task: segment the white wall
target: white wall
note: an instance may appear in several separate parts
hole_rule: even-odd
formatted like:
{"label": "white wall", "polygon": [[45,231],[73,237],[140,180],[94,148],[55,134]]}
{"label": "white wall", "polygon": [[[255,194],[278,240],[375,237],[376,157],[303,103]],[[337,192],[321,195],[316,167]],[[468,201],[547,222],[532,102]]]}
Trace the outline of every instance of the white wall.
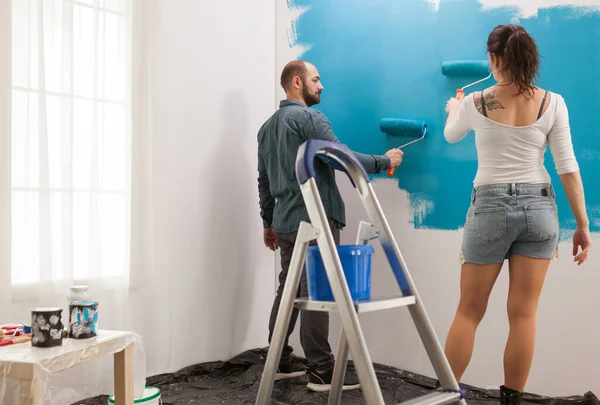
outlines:
{"label": "white wall", "polygon": [[147,236],[134,246],[139,266],[148,266],[149,279],[138,280],[141,292],[150,291],[165,306],[156,313],[146,315],[156,328],[155,332],[170,337],[168,347],[147,329],[145,337],[156,367],[153,371],[170,371],[199,362],[226,359],[244,350],[266,345],[268,333],[268,317],[273,294],[273,254],[262,244],[262,222],[259,215],[256,175],[256,134],[261,124],[274,110],[274,10],[272,1],[262,0],[252,2],[179,0],[172,2],[144,0],[144,51],[142,55],[144,75],[139,84],[142,91],[144,132],[140,141],[144,146],[136,160],[143,168],[138,174],[138,198],[147,201],[144,215],[138,214],[137,232]]}
{"label": "white wall", "polygon": [[[572,261],[570,242],[560,244],[561,262],[551,264],[539,307],[536,353],[526,390],[540,394],[561,396],[600,391],[600,344],[600,320],[598,313],[600,298],[596,288],[600,283],[600,254],[596,246],[584,267],[577,267]],[[440,340],[443,346],[458,303],[460,267],[458,257],[462,236],[462,231],[415,230],[410,221],[414,217],[410,211],[407,194],[399,189],[396,180],[374,181],[374,187]],[[404,308],[361,315],[361,320],[373,361],[433,377],[434,373],[408,311]],[[487,314],[479,329],[472,361],[462,382],[485,388],[498,386],[503,383],[503,353],[508,331],[506,304],[508,281],[506,267],[500,276],[490,299]],[[277,75],[287,61],[302,56],[302,46],[311,46],[294,42],[294,22],[303,10],[289,10],[285,1],[277,1]],[[358,222],[368,218],[357,193],[343,174],[338,174],[338,183],[346,203],[348,227],[342,232],[342,243],[351,244],[355,241]],[[376,241],[376,252],[373,263],[372,295],[384,296],[399,292],[381,248]],[[331,318],[330,341],[336,351],[340,321],[334,314]],[[296,327],[291,340],[297,355],[303,356]],[[283,97],[279,91],[277,97]]]}

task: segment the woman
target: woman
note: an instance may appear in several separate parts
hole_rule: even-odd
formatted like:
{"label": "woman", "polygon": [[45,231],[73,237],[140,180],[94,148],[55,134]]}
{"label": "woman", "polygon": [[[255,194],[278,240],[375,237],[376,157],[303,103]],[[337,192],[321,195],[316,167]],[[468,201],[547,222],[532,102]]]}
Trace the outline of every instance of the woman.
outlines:
{"label": "woman", "polygon": [[447,338],[445,351],[456,379],[460,380],[471,358],[476,330],[486,311],[488,299],[504,261],[508,259],[510,280],[507,307],[510,329],[504,355],[504,384],[501,388],[501,403],[506,404],[519,404],[527,380],[534,352],[536,317],[538,302],[550,261],[557,256],[559,233],[554,191],[543,163],[544,153],[548,145],[577,224],[573,239],[573,260],[580,265],[586,261],[591,244],[582,183],[571,141],[568,113],[564,99],[558,94],[539,88],[533,84],[539,69],[539,55],[534,40],[522,27],[515,25],[499,25],[489,34],[487,45],[490,66],[497,83],[481,92],[475,92],[459,100],[451,98],[446,105],[447,119],[444,135],[448,142],[455,143],[464,138],[470,130],[474,130],[478,157],[478,168],[465,225],[461,253],[460,298],[457,311]]}

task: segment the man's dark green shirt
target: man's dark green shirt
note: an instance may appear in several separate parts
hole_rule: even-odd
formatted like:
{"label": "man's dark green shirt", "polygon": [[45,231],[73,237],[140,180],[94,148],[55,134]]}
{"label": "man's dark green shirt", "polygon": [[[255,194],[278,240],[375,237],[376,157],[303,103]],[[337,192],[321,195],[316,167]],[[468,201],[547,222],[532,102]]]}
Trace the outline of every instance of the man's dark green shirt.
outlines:
{"label": "man's dark green shirt", "polygon": [[[295,162],[299,146],[307,140],[312,139],[339,142],[333,132],[328,118],[321,112],[294,100],[281,100],[279,109],[263,124],[258,133],[258,184],[260,212],[265,227],[281,233],[296,232],[301,221],[310,221],[295,173]],[[341,229],[345,226],[345,206],[335,180],[334,166],[321,159],[315,159],[316,182],[327,216],[334,220]],[[368,155],[354,152],[368,173],[379,173],[390,168],[390,159],[384,155]]]}

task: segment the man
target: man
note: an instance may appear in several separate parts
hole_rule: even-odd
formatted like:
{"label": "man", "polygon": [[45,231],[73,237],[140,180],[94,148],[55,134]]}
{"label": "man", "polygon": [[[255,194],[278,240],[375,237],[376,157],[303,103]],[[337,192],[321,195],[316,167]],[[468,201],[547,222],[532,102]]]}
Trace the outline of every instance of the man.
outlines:
{"label": "man", "polygon": [[[280,102],[280,108],[261,127],[258,134],[258,185],[261,213],[264,224],[264,243],[271,251],[280,248],[282,270],[279,276],[279,286],[270,316],[269,329],[269,344],[271,340],[300,221],[310,222],[295,174],[295,160],[299,146],[309,139],[316,139],[339,142],[333,132],[329,121],[324,114],[310,107],[320,102],[320,95],[323,89],[317,69],[307,61],[295,60],[287,64],[281,73],[281,84],[286,94],[286,99]],[[302,310],[300,332],[301,344],[309,364],[308,388],[314,391],[326,391],[330,389],[334,365],[334,358],[328,341],[329,327],[329,313]],[[335,181],[334,167],[320,159],[315,159],[316,181],[336,244],[340,244],[340,231],[345,225],[345,215],[344,204]],[[393,148],[384,155],[355,154],[368,173],[378,173],[401,164],[403,152]],[[307,370],[292,362],[291,356],[293,349],[287,344],[298,317],[298,309],[294,309],[278,370],[277,379],[291,378],[304,375]],[[346,376],[344,389],[359,388],[358,379]],[[299,296],[308,296],[306,276],[303,269]]]}

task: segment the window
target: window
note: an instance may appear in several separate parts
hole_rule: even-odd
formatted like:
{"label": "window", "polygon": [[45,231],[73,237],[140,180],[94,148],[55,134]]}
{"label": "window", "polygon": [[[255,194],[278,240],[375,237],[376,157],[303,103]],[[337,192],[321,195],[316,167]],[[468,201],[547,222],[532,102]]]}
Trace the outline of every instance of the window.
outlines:
{"label": "window", "polygon": [[17,0],[12,2],[12,129],[11,137],[12,213],[12,284],[95,279],[128,276],[129,262],[131,131],[130,61],[131,47],[131,0]]}

